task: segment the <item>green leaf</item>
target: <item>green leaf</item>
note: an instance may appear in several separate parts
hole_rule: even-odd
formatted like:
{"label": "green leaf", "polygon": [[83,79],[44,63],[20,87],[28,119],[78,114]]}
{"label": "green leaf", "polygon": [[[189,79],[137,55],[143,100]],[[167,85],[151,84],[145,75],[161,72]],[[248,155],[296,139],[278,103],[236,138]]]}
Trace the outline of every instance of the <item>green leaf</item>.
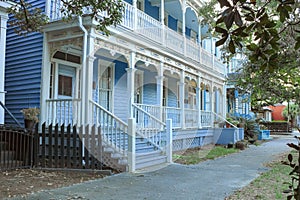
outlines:
{"label": "green leaf", "polygon": [[234,13],[230,13],[227,18],[225,18],[224,22],[228,30],[229,29],[233,26],[232,25],[234,20]]}
{"label": "green leaf", "polygon": [[265,13],[260,19],[260,23],[263,24],[267,24],[269,21],[269,17],[267,13]]}
{"label": "green leaf", "polygon": [[229,51],[233,54],[237,53],[236,52],[235,49],[235,46],[233,40],[231,39],[229,43]]}
{"label": "green leaf", "polygon": [[300,47],[300,41],[297,41],[295,45],[295,50],[298,50]]}
{"label": "green leaf", "polygon": [[234,20],[236,25],[240,27],[243,25],[242,19],[240,14],[237,10],[234,14]]}
{"label": "green leaf", "polygon": [[224,20],[224,16],[223,16],[219,17],[219,18],[216,22],[216,24],[222,23]]}
{"label": "green leaf", "polygon": [[226,29],[222,28],[217,26],[216,28],[215,26],[215,31],[219,33],[226,34],[228,35],[228,33]]}
{"label": "green leaf", "polygon": [[273,21],[268,22],[265,26],[267,28],[272,28],[276,26],[277,24]]}
{"label": "green leaf", "polygon": [[224,37],[218,41],[216,42],[216,46],[220,46],[224,44],[226,41],[228,37],[228,35],[225,37]]}
{"label": "green leaf", "polygon": [[255,51],[259,48],[258,47],[256,44],[252,43],[251,44],[246,46],[248,50],[249,49],[251,51]]}
{"label": "green leaf", "polygon": [[228,7],[232,6],[231,5],[227,0],[218,0],[219,4],[220,4],[221,8],[225,6]]}

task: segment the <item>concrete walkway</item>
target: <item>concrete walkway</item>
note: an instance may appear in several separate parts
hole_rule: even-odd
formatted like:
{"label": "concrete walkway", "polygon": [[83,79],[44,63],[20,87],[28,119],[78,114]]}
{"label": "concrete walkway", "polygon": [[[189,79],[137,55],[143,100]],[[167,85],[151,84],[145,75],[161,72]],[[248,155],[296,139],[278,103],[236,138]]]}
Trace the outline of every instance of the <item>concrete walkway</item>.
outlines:
{"label": "concrete walkway", "polygon": [[228,156],[214,160],[203,162],[199,164],[186,166],[177,164],[172,164],[156,171],[134,174],[128,173],[124,173],[72,186],[36,193],[22,199],[39,199],[43,200],[74,199],[107,200],[201,200],[222,200],[236,190],[245,186],[262,173],[269,169],[262,165],[275,159],[276,155],[291,150],[286,144],[290,142],[297,142],[292,136],[282,136],[271,141],[264,143],[259,146],[251,146],[240,153],[232,154]]}

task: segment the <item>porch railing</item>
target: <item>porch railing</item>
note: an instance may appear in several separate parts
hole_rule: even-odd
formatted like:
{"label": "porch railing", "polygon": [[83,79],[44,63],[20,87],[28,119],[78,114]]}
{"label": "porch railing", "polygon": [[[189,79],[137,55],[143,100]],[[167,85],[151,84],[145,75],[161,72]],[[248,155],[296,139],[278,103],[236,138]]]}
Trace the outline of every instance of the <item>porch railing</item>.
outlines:
{"label": "porch railing", "polygon": [[172,124],[173,128],[180,128],[181,126],[180,115],[181,117],[181,110],[180,108],[172,107],[161,107],[157,105],[138,104],[134,104],[144,111],[148,113],[158,119],[165,123],[167,119],[172,119]]}
{"label": "porch railing", "polygon": [[[129,30],[134,31],[145,37],[153,42],[159,43],[168,48],[177,52],[177,53],[184,54],[184,50],[186,47],[186,56],[190,58],[195,61],[200,62],[200,53],[201,51],[202,64],[206,65],[206,67],[214,69],[213,64],[213,59],[212,54],[203,49],[197,42],[184,37],[183,35],[171,29],[167,26],[163,26],[161,22],[134,7],[130,4],[124,1],[123,3],[124,5],[123,18],[120,26]],[[62,5],[61,0],[51,0],[51,10],[50,17],[51,21],[60,20],[63,15],[61,11]],[[100,17],[106,16],[108,13],[104,12],[100,13]],[[91,12],[89,7],[82,12],[87,13]],[[217,70],[221,72],[225,71],[225,67],[226,66],[222,66],[223,70]],[[219,69],[220,65],[215,68]]]}
{"label": "porch railing", "polygon": [[164,107],[163,110],[163,120],[165,123],[166,119],[172,119],[172,124],[173,128],[180,128],[181,126],[181,109],[176,107]]}
{"label": "porch railing", "polygon": [[200,119],[201,127],[212,127],[213,120],[212,116],[211,111],[207,111],[201,110]]}
{"label": "porch railing", "polygon": [[136,31],[141,34],[157,42],[162,43],[162,26],[161,22],[160,22],[148,15],[142,11],[137,9],[137,27]]}
{"label": "porch railing", "polygon": [[161,121],[157,118],[149,113],[145,111],[138,106],[134,104],[132,105],[133,111],[133,116],[136,120],[137,124],[136,128],[137,134],[145,138],[149,141],[155,146],[161,150],[162,150],[165,144],[166,139],[164,135],[165,133],[165,128],[166,124]]}
{"label": "porch railing", "polygon": [[194,42],[194,41],[187,39],[186,40],[186,53],[187,57],[188,57],[194,60],[198,61],[200,60],[199,55],[199,45]]}
{"label": "porch railing", "polygon": [[79,120],[79,113],[81,105],[80,104],[81,100],[79,99],[48,99],[47,101],[46,99],[47,115],[47,124],[58,124],[60,125],[65,124],[69,124],[73,125],[78,124]]}
{"label": "porch railing", "polygon": [[198,110],[194,109],[186,109],[184,110],[185,116],[185,127],[193,128],[197,128],[198,126]]}
{"label": "porch railing", "polygon": [[127,157],[127,148],[128,146],[126,145],[128,140],[128,125],[112,113],[108,111],[103,107],[97,103],[93,101],[90,101],[90,105],[92,110],[93,115],[92,118],[92,124],[95,124],[97,127],[100,126],[100,129],[103,136],[103,142],[107,143],[107,144],[125,157]]}
{"label": "porch railing", "polygon": [[[135,105],[135,106],[151,115],[157,119],[163,121],[161,122],[166,122],[166,119],[172,119],[172,125],[174,129],[178,129],[182,127],[181,119],[182,111],[181,113],[181,108],[173,107],[161,107],[156,105],[136,104]],[[199,125],[202,127],[212,127],[214,118],[213,119],[212,113],[211,111],[207,111],[201,110],[200,112],[200,116],[198,115],[199,111],[196,109],[192,109],[184,108],[184,119],[185,127],[191,128],[195,128],[199,127]]]}

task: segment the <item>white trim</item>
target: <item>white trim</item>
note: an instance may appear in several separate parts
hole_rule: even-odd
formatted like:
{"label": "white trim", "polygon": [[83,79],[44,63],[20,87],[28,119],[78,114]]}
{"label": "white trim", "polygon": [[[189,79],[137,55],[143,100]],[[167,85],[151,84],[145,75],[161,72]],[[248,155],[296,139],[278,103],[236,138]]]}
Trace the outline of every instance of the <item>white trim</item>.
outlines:
{"label": "white trim", "polygon": [[58,59],[54,58],[51,58],[51,62],[54,62],[60,64],[66,65],[71,67],[80,68],[81,68],[82,65],[80,64],[75,63],[71,62]]}

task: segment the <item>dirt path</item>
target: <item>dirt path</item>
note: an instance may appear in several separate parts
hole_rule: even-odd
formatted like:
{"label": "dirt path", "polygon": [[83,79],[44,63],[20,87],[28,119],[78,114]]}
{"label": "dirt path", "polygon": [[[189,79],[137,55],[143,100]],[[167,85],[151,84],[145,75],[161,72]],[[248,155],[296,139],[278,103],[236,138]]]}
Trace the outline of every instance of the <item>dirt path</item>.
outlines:
{"label": "dirt path", "polygon": [[77,183],[81,183],[85,181],[102,178],[106,175],[99,173],[88,172],[74,171],[47,171],[43,170],[21,169],[16,170],[6,171],[0,171],[0,199],[7,198],[7,197],[24,196],[28,194],[42,190],[47,190],[61,187],[65,186],[69,186]]}

